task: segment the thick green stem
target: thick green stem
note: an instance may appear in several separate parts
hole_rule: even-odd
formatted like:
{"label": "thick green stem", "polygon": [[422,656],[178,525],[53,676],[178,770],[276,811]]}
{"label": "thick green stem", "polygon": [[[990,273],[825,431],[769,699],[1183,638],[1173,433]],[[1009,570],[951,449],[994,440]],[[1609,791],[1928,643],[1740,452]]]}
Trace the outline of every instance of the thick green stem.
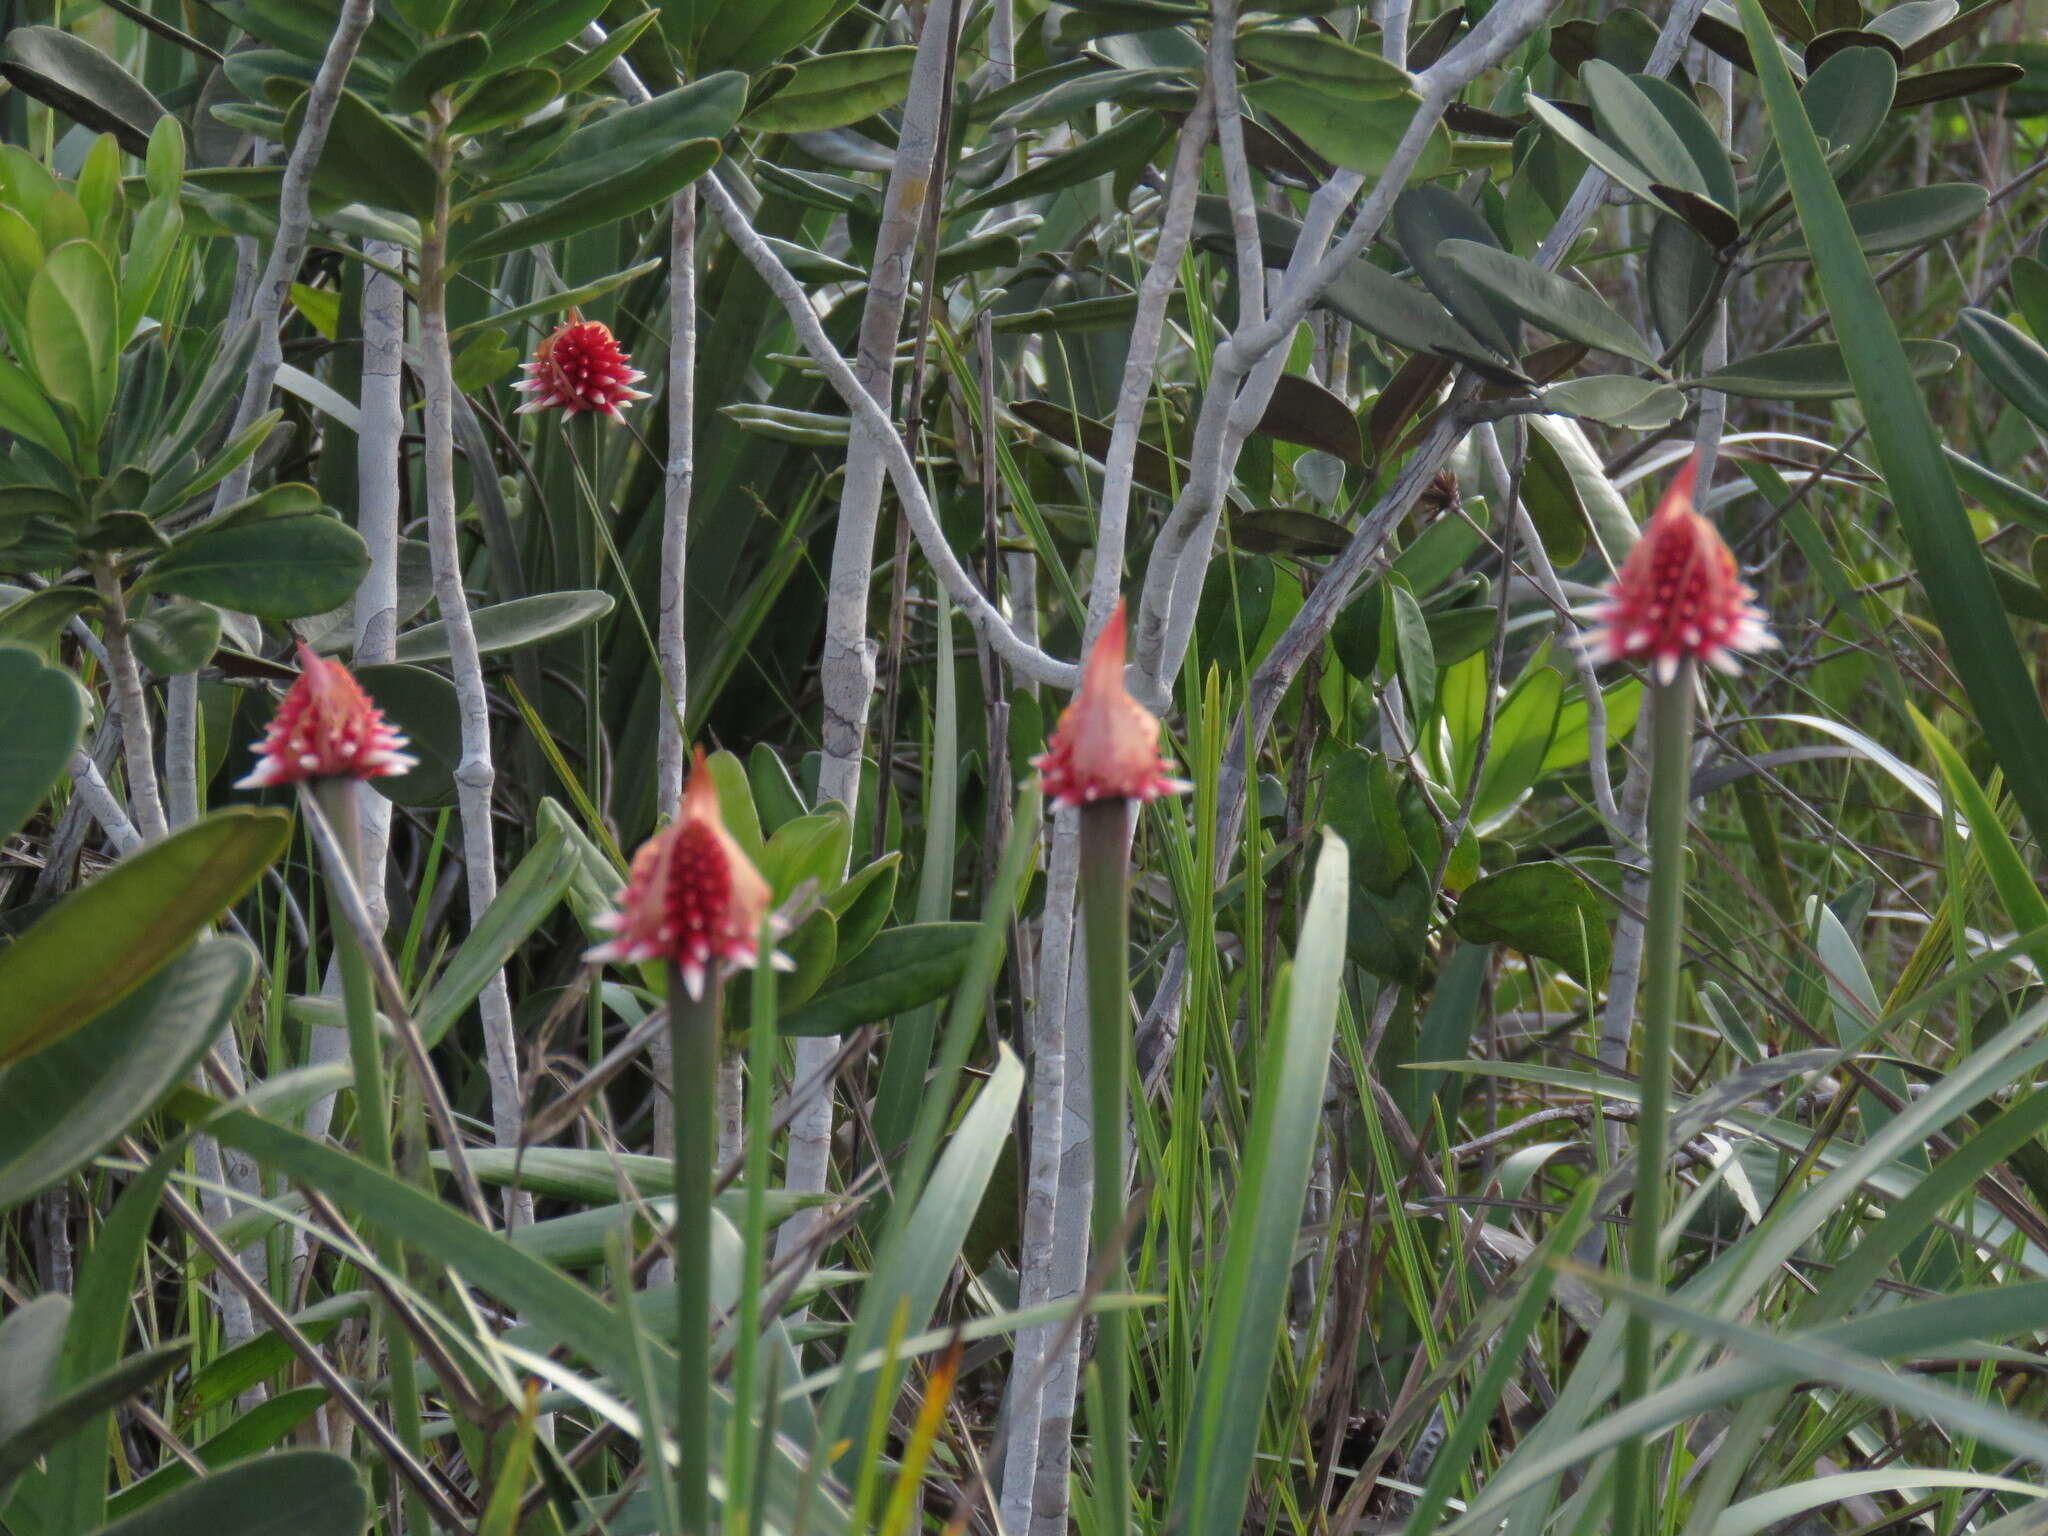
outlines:
{"label": "thick green stem", "polygon": [[679,967],[669,967],[668,998],[674,1108],[674,1258],[678,1305],[678,1394],[676,1420],[679,1453],[678,1502],[684,1536],[710,1536],[710,1398],[711,1376],[710,1218],[713,1190],[717,1122],[713,1098],[718,1066],[720,986],[714,978],[701,1001],[688,996]]}
{"label": "thick green stem", "polygon": [[[1694,667],[1688,660],[1671,683],[1652,687],[1652,751],[1649,817],[1650,886],[1645,927],[1635,1196],[1629,1233],[1630,1275],[1643,1288],[1662,1288],[1662,1232],[1667,1212],[1666,1185],[1672,1068],[1681,963],[1681,938],[1693,726]],[[1644,1447],[1632,1439],[1616,1452],[1616,1530],[1652,1531],[1657,1502],[1647,1484]],[[1645,1312],[1630,1314],[1626,1336],[1623,1402],[1639,1401],[1649,1390],[1652,1362],[1652,1324]]]}
{"label": "thick green stem", "polygon": [[[370,961],[360,936],[342,915],[342,901],[329,903],[336,916],[333,930],[343,985],[344,1012],[355,1084],[358,1133],[366,1159],[384,1173],[394,1169],[389,1097]],[[417,1376],[411,1338],[387,1308],[380,1317],[387,1334],[393,1420],[400,1442],[423,1463],[426,1459]],[[331,873],[335,882],[360,880],[360,840],[355,783],[345,778],[315,780],[313,791],[347,866]],[[406,1529],[413,1536],[424,1536],[432,1528],[426,1503],[409,1484],[402,1492]],[[380,1237],[376,1244],[378,1258],[397,1284],[406,1283],[403,1249],[394,1238]]]}
{"label": "thick green stem", "polygon": [[[1104,1294],[1127,1290],[1122,1250],[1125,1209],[1126,1105],[1131,1029],[1128,985],[1128,802],[1118,798],[1085,806],[1080,817],[1080,893],[1087,954],[1094,1179],[1091,1208],[1091,1264],[1102,1276]],[[1108,1536],[1128,1529],[1131,1516],[1128,1354],[1123,1312],[1107,1311],[1099,1315],[1095,1361],[1100,1384],[1102,1409],[1094,1438],[1098,1501]]]}

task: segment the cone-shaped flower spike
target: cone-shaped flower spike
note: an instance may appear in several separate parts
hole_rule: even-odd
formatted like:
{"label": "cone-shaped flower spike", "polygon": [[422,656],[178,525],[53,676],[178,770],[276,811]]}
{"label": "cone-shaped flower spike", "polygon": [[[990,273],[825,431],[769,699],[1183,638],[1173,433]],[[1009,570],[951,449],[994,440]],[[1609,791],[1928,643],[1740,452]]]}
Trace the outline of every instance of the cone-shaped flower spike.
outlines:
{"label": "cone-shaped flower spike", "polygon": [[631,387],[643,378],[604,324],[572,320],[541,341],[532,360],[523,366],[528,377],[512,387],[531,396],[517,411],[521,415],[558,407],[568,415],[589,412],[619,418],[621,406],[649,396]]}
{"label": "cone-shaped flower spike", "polygon": [[258,765],[235,786],[253,788],[331,778],[367,779],[401,775],[417,765],[417,759],[404,752],[408,740],[388,723],[343,663],[318,656],[302,643],[299,648],[302,670],[273,717],[262,739],[253,745]]}
{"label": "cone-shaped flower spike", "polygon": [[1754,603],[1755,592],[1739,580],[1735,558],[1713,525],[1695,509],[1693,496],[1697,465],[1695,458],[1674,479],[1596,614],[1599,627],[1588,634],[1587,647],[1595,662],[1646,659],[1659,683],[1670,683],[1687,656],[1731,674],[1738,670],[1738,655],[1767,649],[1776,643],[1766,628],[1766,614]]}
{"label": "cone-shaped flower spike", "polygon": [[752,968],[759,963],[758,933],[772,896],[770,887],[723,824],[715,782],[699,748],[675,819],[643,844],[634,857],[618,911],[600,920],[616,937],[588,951],[588,959],[627,962],[664,962],[676,966],[692,999],[703,997],[705,978],[719,965]]}
{"label": "cone-shaped flower spike", "polygon": [[1190,783],[1167,776],[1171,763],[1158,751],[1159,721],[1123,687],[1127,625],[1121,600],[1085,663],[1080,687],[1062,715],[1045,752],[1033,762],[1042,772],[1046,797],[1055,804],[1077,806],[1108,799],[1149,800],[1190,790]]}

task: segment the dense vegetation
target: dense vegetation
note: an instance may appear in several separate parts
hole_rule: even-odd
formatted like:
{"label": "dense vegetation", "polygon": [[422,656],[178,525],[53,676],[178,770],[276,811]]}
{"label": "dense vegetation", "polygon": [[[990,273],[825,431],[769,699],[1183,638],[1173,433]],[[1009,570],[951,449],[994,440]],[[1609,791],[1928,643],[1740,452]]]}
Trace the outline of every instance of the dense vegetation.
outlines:
{"label": "dense vegetation", "polygon": [[[2036,0],[1669,0],[1642,10],[1561,0],[1211,0],[19,0],[0,18],[0,1528],[9,1536],[888,1532],[1974,1532],[2048,1531],[2048,902],[2037,876],[2048,825],[2048,464],[2047,17]],[[1711,588],[1739,668],[1679,617],[1669,670],[1645,653],[1668,605]]]}

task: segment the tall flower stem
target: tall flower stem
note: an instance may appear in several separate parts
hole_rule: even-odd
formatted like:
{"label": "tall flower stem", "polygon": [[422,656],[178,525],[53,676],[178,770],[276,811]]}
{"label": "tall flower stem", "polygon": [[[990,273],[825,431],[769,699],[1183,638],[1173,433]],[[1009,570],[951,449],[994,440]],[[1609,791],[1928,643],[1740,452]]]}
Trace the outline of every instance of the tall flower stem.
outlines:
{"label": "tall flower stem", "polygon": [[[1125,1208],[1126,1105],[1131,1033],[1128,985],[1128,831],[1131,803],[1114,797],[1087,804],[1080,811],[1080,891],[1086,948],[1090,1029],[1093,1177],[1091,1212],[1092,1262],[1109,1294],[1128,1289],[1123,1259],[1110,1257],[1122,1245]],[[1111,1310],[1099,1315],[1095,1360],[1102,1412],[1095,1430],[1095,1477],[1104,1532],[1112,1534],[1129,1528],[1130,1497],[1129,1376],[1124,1313]]]}
{"label": "tall flower stem", "polygon": [[[370,960],[352,924],[339,918],[332,925],[343,986],[344,1013],[355,1083],[358,1129],[365,1157],[379,1170],[389,1174],[394,1168],[389,1101]],[[415,1457],[424,1460],[424,1443],[412,1339],[395,1319],[385,1316],[393,1418],[399,1439]],[[360,837],[355,780],[335,777],[313,781],[306,787],[333,830],[347,869],[332,872],[335,883],[360,879]],[[427,1508],[417,1491],[408,1485],[403,1492],[406,1532],[423,1536],[432,1529]],[[378,1241],[378,1257],[397,1284],[405,1281],[403,1249],[387,1236]]]}
{"label": "tall flower stem", "polygon": [[[711,1367],[710,1224],[718,1120],[709,1101],[719,1066],[720,985],[715,976],[706,981],[701,1000],[690,997],[679,965],[668,967],[669,1028],[675,1103],[673,1167],[675,1212],[674,1253],[678,1307],[678,1391],[676,1421],[680,1461],[678,1494],[684,1536],[710,1536],[710,1375]],[[686,1106],[679,1098],[686,1089],[702,1100]]]}
{"label": "tall flower stem", "polygon": [[[1640,1095],[1634,1200],[1629,1238],[1631,1278],[1646,1288],[1662,1287],[1662,1235],[1667,1209],[1665,1175],[1681,953],[1686,847],[1685,841],[1693,730],[1694,663],[1687,659],[1670,682],[1651,685],[1652,747],[1648,832],[1650,864],[1639,1075]],[[1629,1440],[1616,1453],[1616,1530],[1649,1532],[1654,1501],[1647,1486],[1644,1449],[1640,1440]],[[1648,1393],[1652,1362],[1652,1326],[1648,1315],[1637,1310],[1629,1318],[1625,1344],[1623,1401],[1637,1401]]]}

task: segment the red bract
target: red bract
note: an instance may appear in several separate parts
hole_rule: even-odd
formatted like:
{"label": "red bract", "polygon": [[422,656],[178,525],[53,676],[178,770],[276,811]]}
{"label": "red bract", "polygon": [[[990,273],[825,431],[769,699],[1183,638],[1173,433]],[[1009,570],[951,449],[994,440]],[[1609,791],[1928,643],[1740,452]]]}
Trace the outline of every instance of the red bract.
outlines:
{"label": "red bract", "polygon": [[1045,753],[1033,761],[1043,776],[1045,794],[1054,804],[1077,805],[1113,798],[1148,800],[1189,790],[1191,784],[1167,776],[1171,763],[1159,753],[1159,721],[1126,691],[1123,681],[1126,629],[1124,604],[1120,602],[1084,665],[1080,688],[1062,715]]}
{"label": "red bract", "polygon": [[401,775],[417,765],[417,760],[404,752],[408,740],[389,724],[343,663],[317,656],[302,643],[299,648],[302,670],[273,717],[262,740],[252,745],[258,756],[257,766],[235,787],[252,788],[334,777],[364,779]]}
{"label": "red bract", "polygon": [[643,844],[635,855],[618,911],[600,920],[615,937],[587,952],[590,960],[673,963],[693,999],[702,997],[706,974],[720,964],[752,968],[759,963],[758,931],[771,901],[771,889],[723,824],[715,783],[699,749],[675,819]]}
{"label": "red bract", "polygon": [[1596,613],[1598,626],[1584,641],[1594,661],[1647,659],[1659,683],[1671,683],[1685,658],[1696,659],[1731,675],[1739,669],[1738,654],[1761,651],[1776,644],[1751,588],[1739,580],[1735,558],[1713,525],[1694,508],[1693,496],[1698,460],[1691,460],[1672,483]]}
{"label": "red bract", "polygon": [[571,416],[580,412],[601,413],[618,419],[620,406],[649,396],[631,387],[643,378],[604,324],[571,320],[540,343],[531,362],[524,365],[528,378],[514,384],[513,389],[533,395],[516,413],[525,414],[558,407]]}

